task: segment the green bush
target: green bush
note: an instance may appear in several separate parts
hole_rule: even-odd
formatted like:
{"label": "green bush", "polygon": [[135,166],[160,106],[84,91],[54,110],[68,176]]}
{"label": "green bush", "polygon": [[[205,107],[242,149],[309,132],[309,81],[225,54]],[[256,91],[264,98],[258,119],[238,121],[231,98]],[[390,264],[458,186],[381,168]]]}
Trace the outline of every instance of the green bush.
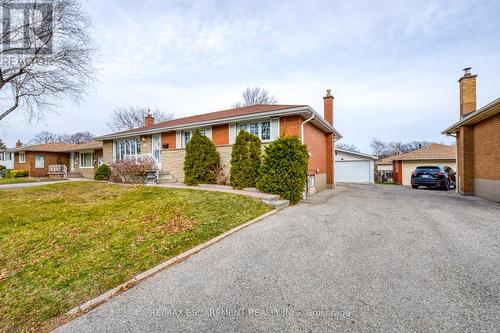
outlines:
{"label": "green bush", "polygon": [[199,130],[194,131],[191,139],[186,147],[186,154],[184,162],[184,182],[188,185],[197,185],[201,183],[208,184],[216,184],[216,177],[214,172],[220,165],[220,156],[216,149],[216,148],[209,138],[202,136]]}
{"label": "green bush", "polygon": [[231,159],[230,182],[231,186],[236,189],[241,189],[249,187],[255,187],[258,178],[260,165],[261,165],[261,142],[258,137],[246,131],[240,131],[232,148]]}
{"label": "green bush", "polygon": [[110,177],[111,173],[111,169],[108,165],[104,164],[102,164],[102,165],[98,167],[95,173],[95,179],[98,180],[108,180]]}
{"label": "green bush", "polygon": [[0,166],[0,171],[7,169],[6,168],[5,166],[1,165]]}
{"label": "green bush", "polygon": [[306,146],[300,142],[299,138],[295,136],[285,136],[273,142],[266,148],[262,163],[259,172],[259,178],[257,182],[257,188],[262,191],[267,193],[278,194],[283,198],[289,200],[293,204],[297,203],[301,198],[307,178],[307,172],[309,156]]}
{"label": "green bush", "polygon": [[[27,170],[11,170],[7,173],[6,171],[6,178],[24,178],[28,177],[29,173]],[[7,175],[8,173],[8,177]]]}

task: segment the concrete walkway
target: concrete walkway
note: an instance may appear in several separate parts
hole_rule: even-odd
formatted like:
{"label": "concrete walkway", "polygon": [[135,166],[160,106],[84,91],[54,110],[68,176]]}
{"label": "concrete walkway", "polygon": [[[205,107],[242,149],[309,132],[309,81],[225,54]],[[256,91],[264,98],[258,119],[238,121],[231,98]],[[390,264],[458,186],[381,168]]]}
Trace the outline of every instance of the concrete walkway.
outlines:
{"label": "concrete walkway", "polygon": [[276,331],[301,332],[349,331],[354,332],[372,332],[497,331],[500,326],[500,205],[472,197],[461,197],[451,192],[415,190],[397,186],[360,186],[350,185],[319,193],[307,201],[282,211],[233,235],[179,264],[159,273],[150,279],[56,330],[62,332],[268,332]]}
{"label": "concrete walkway", "polygon": [[8,184],[0,185],[0,190],[13,189],[29,188],[33,187],[42,186],[53,184],[69,182],[82,181],[92,181],[92,179],[80,178],[72,178],[70,179],[54,181],[48,181],[30,182],[26,183]]}

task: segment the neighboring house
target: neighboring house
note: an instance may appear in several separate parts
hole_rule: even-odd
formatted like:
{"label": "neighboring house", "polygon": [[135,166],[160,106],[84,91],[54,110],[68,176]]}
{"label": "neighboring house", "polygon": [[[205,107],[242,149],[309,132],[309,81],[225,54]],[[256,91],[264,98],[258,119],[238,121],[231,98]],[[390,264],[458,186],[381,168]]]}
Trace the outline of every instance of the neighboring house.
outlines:
{"label": "neighboring house", "polygon": [[168,177],[174,181],[183,181],[184,177],[183,166],[185,155],[185,148],[191,137],[194,130],[199,129],[201,133],[211,139],[221,156],[221,164],[225,166],[229,174],[232,148],[239,130],[246,130],[259,137],[264,145],[268,144],[279,137],[285,135],[296,135],[307,145],[310,156],[308,171],[308,186],[310,192],[318,191],[334,185],[334,171],[333,150],[334,139],[340,139],[341,135],[333,128],[333,97],[328,90],[324,100],[324,117],[320,115],[309,106],[305,105],[257,105],[191,116],[154,124],[154,120],[149,114],[145,119],[145,127],[106,135],[96,138],[103,141],[103,154],[105,163],[109,164],[118,160],[148,156],[153,157],[161,171],[161,177]]}
{"label": "neighboring house", "polygon": [[350,151],[337,148],[335,150],[335,182],[367,183],[374,183],[374,176],[375,172],[374,167],[375,156],[358,152]]}
{"label": "neighboring house", "polygon": [[6,169],[13,169],[14,167],[14,158],[13,153],[7,150],[0,150],[0,165],[6,167]]}
{"label": "neighboring house", "polygon": [[24,146],[19,140],[14,148],[5,151],[12,153],[14,161],[13,168],[19,170],[27,170],[30,177],[45,177],[49,176],[60,177],[81,177],[94,178],[95,169],[102,163],[102,143],[97,141],[80,144],[52,143]]}
{"label": "neighboring house", "polygon": [[393,170],[393,181],[397,184],[411,186],[411,175],[417,166],[448,166],[455,170],[456,170],[456,147],[442,144],[431,144],[420,149],[416,150],[410,152],[389,157],[379,161],[383,163],[392,162]]}
{"label": "neighboring house", "polygon": [[380,159],[375,162],[376,168],[376,172],[379,179],[379,180],[384,181],[393,181],[393,166],[392,157],[387,157],[389,158],[384,158]]}
{"label": "neighboring house", "polygon": [[460,93],[460,120],[445,130],[443,134],[455,136],[457,144],[458,170],[458,192],[465,195],[474,195],[495,201],[500,202],[500,97],[481,108],[477,110],[476,101],[476,75],[471,75],[470,68],[465,68],[463,76],[459,79]]}

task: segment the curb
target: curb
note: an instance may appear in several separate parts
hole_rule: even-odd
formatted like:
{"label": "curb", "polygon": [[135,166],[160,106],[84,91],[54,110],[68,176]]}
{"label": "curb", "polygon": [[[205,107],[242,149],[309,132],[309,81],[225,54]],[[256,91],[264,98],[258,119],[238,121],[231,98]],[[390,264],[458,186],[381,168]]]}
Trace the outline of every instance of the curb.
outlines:
{"label": "curb", "polygon": [[124,283],[104,293],[99,296],[80,305],[66,312],[65,316],[72,316],[87,312],[108,301],[134,286],[151,277],[157,273],[167,268],[185,260],[191,256],[231,235],[276,213],[280,210],[279,209],[275,209],[228,231],[208,241],[186,251],[150,269],[136,275],[131,279]]}

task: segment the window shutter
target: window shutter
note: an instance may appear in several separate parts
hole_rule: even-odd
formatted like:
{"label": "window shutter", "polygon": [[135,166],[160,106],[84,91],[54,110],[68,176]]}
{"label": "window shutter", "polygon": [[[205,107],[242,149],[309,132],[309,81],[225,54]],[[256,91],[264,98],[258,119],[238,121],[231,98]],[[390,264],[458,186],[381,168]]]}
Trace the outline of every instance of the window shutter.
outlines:
{"label": "window shutter", "polygon": [[176,148],[182,148],[182,132],[180,131],[176,131]]}
{"label": "window shutter", "polygon": [[229,144],[234,144],[236,139],[236,123],[233,123],[229,124]]}
{"label": "window shutter", "polygon": [[278,118],[271,118],[271,140],[275,140],[279,138],[280,134],[280,119]]}
{"label": "window shutter", "polygon": [[211,141],[212,139],[212,127],[208,127],[205,129],[205,133],[206,137],[208,137]]}

